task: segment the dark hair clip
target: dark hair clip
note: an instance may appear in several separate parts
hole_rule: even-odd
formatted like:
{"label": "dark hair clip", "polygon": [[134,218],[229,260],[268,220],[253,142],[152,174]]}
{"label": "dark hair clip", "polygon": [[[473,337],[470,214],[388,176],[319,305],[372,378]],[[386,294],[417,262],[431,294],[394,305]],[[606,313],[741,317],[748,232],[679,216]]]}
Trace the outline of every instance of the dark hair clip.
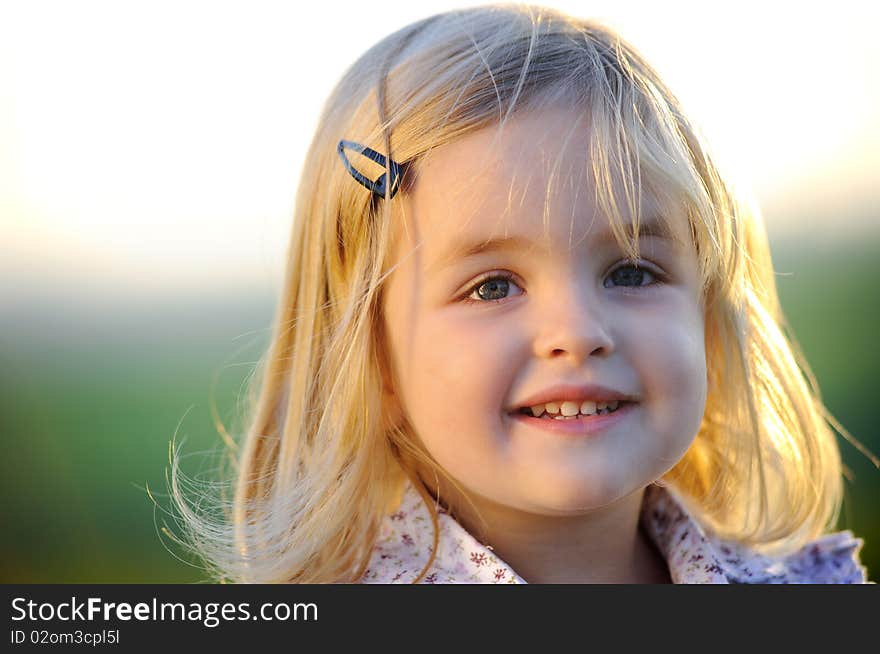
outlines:
{"label": "dark hair clip", "polygon": [[[338,145],[338,152],[348,172],[361,184],[380,198],[384,198],[386,194],[386,174],[382,174],[376,181],[371,181],[353,167],[346,157],[343,149],[347,148],[356,151],[381,165],[386,167],[386,157],[372,149],[351,141],[341,140]],[[390,165],[391,181],[389,199],[393,198],[400,186],[402,166],[388,157],[388,161]]]}

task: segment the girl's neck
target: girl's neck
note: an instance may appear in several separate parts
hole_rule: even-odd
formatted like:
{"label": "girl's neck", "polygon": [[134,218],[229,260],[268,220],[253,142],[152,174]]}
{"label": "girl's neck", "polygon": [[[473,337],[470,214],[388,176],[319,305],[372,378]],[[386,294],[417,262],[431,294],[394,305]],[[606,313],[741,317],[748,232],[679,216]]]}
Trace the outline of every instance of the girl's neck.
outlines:
{"label": "girl's neck", "polygon": [[526,513],[478,498],[473,498],[487,526],[481,530],[482,523],[471,510],[469,504],[452,492],[440,493],[451,500],[456,518],[469,533],[486,545],[528,583],[670,583],[668,565],[638,523],[644,489],[640,489],[611,505],[582,516],[555,517]]}

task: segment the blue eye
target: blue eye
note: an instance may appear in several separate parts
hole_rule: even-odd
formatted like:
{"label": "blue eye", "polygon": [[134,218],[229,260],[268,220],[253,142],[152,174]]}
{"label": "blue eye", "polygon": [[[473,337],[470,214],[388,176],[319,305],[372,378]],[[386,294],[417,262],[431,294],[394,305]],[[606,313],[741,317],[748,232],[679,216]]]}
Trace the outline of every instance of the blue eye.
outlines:
{"label": "blue eye", "polygon": [[511,286],[518,287],[513,280],[513,276],[508,273],[501,274],[493,274],[480,280],[469,289],[466,295],[463,299],[465,302],[482,303],[500,302],[506,298]]}
{"label": "blue eye", "polygon": [[[656,282],[658,275],[647,269],[635,264],[627,264],[615,268],[609,275],[604,285],[607,288],[609,288],[608,280],[613,281],[615,286],[634,287],[649,286]],[[655,280],[654,282],[642,283],[646,275]]]}

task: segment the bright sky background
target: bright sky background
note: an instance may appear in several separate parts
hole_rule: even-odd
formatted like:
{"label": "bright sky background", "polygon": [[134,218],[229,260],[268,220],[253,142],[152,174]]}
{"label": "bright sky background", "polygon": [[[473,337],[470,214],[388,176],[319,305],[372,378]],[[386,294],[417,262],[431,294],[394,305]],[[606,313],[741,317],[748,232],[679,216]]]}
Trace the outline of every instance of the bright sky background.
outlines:
{"label": "bright sky background", "polygon": [[[22,289],[35,280],[104,283],[155,289],[279,285],[298,172],[321,105],[344,69],[379,38],[418,18],[472,2],[379,0],[358,2],[127,2],[8,0],[0,5],[0,270],[5,287]],[[773,236],[801,230],[806,215],[809,231],[837,233],[876,228],[880,203],[880,41],[876,33],[880,3],[849,0],[830,2],[641,2],[621,0],[547,1],[576,15],[597,18],[620,30],[660,71],[714,147],[717,158],[761,204]]]}

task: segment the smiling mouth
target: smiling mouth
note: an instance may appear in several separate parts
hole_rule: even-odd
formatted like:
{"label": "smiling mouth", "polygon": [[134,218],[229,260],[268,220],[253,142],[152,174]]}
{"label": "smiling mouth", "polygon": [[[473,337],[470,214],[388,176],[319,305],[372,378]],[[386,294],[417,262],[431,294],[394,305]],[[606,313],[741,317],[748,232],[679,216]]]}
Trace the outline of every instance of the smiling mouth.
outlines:
{"label": "smiling mouth", "polygon": [[628,405],[633,404],[633,402],[625,401],[620,400],[608,403],[595,409],[595,411],[584,413],[579,412],[573,415],[567,416],[563,415],[560,411],[553,412],[549,412],[544,409],[537,417],[533,412],[531,407],[523,407],[513,413],[513,415],[524,415],[533,418],[547,420],[568,421],[606,415],[613,413]]}
{"label": "smiling mouth", "polygon": [[[515,422],[528,429],[534,429],[538,433],[543,433],[551,436],[564,438],[595,437],[607,432],[627,419],[637,408],[639,402],[631,401],[618,401],[617,406],[605,406],[600,410],[597,406],[594,413],[581,414],[580,412],[571,416],[563,416],[560,410],[555,414],[544,411],[537,417],[531,412],[531,407],[527,407],[523,410],[515,410],[507,414]],[[587,407],[588,411],[593,407]]]}

